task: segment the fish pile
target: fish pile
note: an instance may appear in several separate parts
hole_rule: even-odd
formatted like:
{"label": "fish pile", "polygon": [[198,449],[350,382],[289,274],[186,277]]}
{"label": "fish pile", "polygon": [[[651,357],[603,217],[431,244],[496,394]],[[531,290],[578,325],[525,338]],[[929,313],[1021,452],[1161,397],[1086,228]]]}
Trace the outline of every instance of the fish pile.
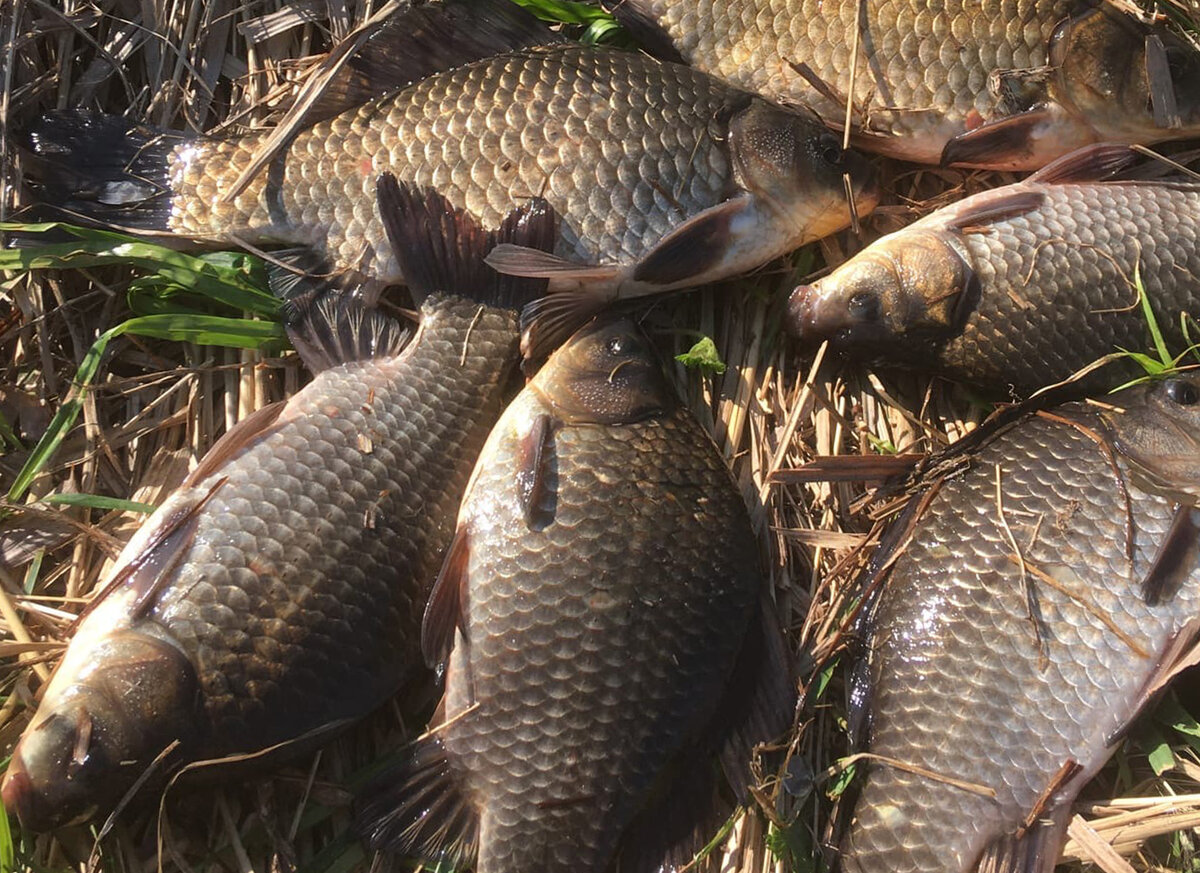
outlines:
{"label": "fish pile", "polygon": [[[1135,375],[1122,351],[1186,343],[1200,305],[1200,181],[1178,164],[1148,159],[1141,145],[1200,137],[1200,51],[1165,24],[1086,0],[1031,0],[1013,5],[914,0],[613,1],[611,10],[654,55],[572,43],[504,0],[441,0],[406,8],[381,25],[278,132],[192,137],[77,108],[45,114],[18,135],[33,196],[93,222],[210,244],[275,246],[272,291],[283,300],[287,334],[314,379],[286,402],[257,411],[225,435],[129,543],[81,617],[3,776],[4,806],[35,832],[106,817],[204,762],[283,761],[316,747],[414,682],[434,676],[444,690],[427,730],[357,797],[353,827],[371,848],[479,872],[716,870],[708,845],[736,804],[762,802],[750,761],[793,726],[797,683],[774,606],[754,511],[717,446],[669,385],[651,341],[627,314],[637,300],[741,275],[864,218],[884,197],[870,153],[921,163],[1036,172],[949,205],[870,245],[788,299],[784,326],[799,342],[1019,396],[1068,380],[1076,393],[1101,391]],[[1089,403],[1010,409],[905,481],[910,497],[864,574],[852,731],[868,754],[865,780],[838,845],[839,865],[851,871],[1045,871],[1059,856],[1073,799],[1111,754],[1131,721],[1189,658],[1200,606],[1200,376],[1176,375]],[[384,288],[404,284],[420,312],[412,333],[377,307]]]}

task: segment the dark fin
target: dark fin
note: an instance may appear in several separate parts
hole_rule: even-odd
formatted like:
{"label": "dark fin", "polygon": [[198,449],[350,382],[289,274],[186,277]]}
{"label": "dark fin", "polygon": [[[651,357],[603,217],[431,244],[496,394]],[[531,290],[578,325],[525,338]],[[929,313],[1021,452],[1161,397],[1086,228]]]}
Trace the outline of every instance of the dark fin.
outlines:
{"label": "dark fin", "polygon": [[1155,126],[1165,129],[1180,129],[1183,125],[1183,119],[1179,112],[1174,79],[1167,50],[1160,35],[1152,33],[1145,36],[1145,71]]}
{"label": "dark fin", "polygon": [[557,292],[541,298],[529,304],[521,313],[521,350],[526,362],[542,362],[578,329],[601,312],[611,301],[608,296],[584,287]]}
{"label": "dark fin", "polygon": [[924,454],[900,454],[896,455],[853,455],[821,457],[796,469],[781,469],[770,475],[770,481],[789,484],[820,482],[866,482],[881,481],[897,476],[909,475],[928,456]]}
{"label": "dark fin", "polygon": [[1161,652],[1139,691],[1135,702],[1127,711],[1125,720],[1113,733],[1106,737],[1106,745],[1111,748],[1128,734],[1138,715],[1147,708],[1179,673],[1200,663],[1200,618],[1189,618],[1171,637]]}
{"label": "dark fin", "polygon": [[1101,143],[1081,148],[1062,156],[1028,177],[1025,181],[1034,181],[1046,184],[1058,184],[1103,181],[1128,168],[1140,159],[1140,154],[1126,144]]}
{"label": "dark fin", "polygon": [[352,293],[325,293],[301,311],[297,321],[286,325],[287,334],[305,364],[314,374],[345,363],[397,356],[401,353],[413,335],[412,331],[378,310],[368,307],[362,297]]}
{"label": "dark fin", "polygon": [[1036,820],[1032,826],[1017,833],[1003,835],[985,847],[975,868],[976,873],[1051,873],[1063,846],[1071,813],[1070,802],[1062,802]]}
{"label": "dark fin", "polygon": [[531,428],[522,438],[519,445],[520,462],[516,471],[517,488],[526,525],[533,525],[535,513],[545,495],[545,483],[544,464],[547,459],[546,449],[552,436],[553,424],[549,415],[539,414],[534,420]]}
{"label": "dark fin", "polygon": [[167,516],[157,519],[144,547],[116,570],[112,578],[89,602],[72,624],[72,630],[111,594],[120,589],[129,588],[135,592],[135,598],[126,611],[132,621],[140,617],[154,604],[161,588],[168,582],[175,567],[194,538],[200,513],[226,480],[220,479],[205,494],[196,496],[188,503],[177,508]]}
{"label": "dark fin", "polygon": [[665,873],[688,867],[689,873],[714,873],[721,859],[722,849],[719,845],[709,856],[694,864],[697,855],[713,840],[734,810],[716,788],[712,763],[698,747],[682,755],[659,779],[647,802],[627,827],[620,846],[617,863],[613,869],[626,873]]}
{"label": "dark fin", "polygon": [[959,134],[946,143],[941,156],[941,165],[976,167],[1003,166],[1029,155],[1038,128],[1052,119],[1051,113],[1043,109],[1032,109],[1012,116],[988,122],[972,130]]}
{"label": "dark fin", "polygon": [[22,168],[41,201],[103,224],[153,231],[167,231],[171,204],[167,162],[171,150],[183,141],[179,136],[155,130],[120,117],[79,110],[65,110],[43,115],[17,137],[24,150]]}
{"label": "dark fin", "polygon": [[485,231],[472,216],[452,206],[444,196],[431,189],[420,190],[408,183],[401,183],[389,172],[378,178],[377,187],[380,214],[402,272],[416,302],[437,291],[449,292],[490,305],[518,309],[546,292],[547,281],[540,277],[515,277],[498,273],[486,263],[497,248],[512,246],[542,254],[553,249],[557,231],[557,215],[545,200],[535,196],[525,205],[511,209],[496,231]]}
{"label": "dark fin", "polygon": [[324,258],[312,248],[301,247],[292,249],[277,250],[270,253],[272,260],[266,264],[269,291],[283,303],[282,317],[285,326],[298,323],[306,310],[324,293],[332,289],[333,277]]}
{"label": "dark fin", "polygon": [[187,475],[180,487],[187,488],[195,486],[216,473],[235,455],[255,440],[270,430],[286,405],[286,401],[278,401],[256,410],[243,418],[217,440],[201,460],[197,467]]}
{"label": "dark fin", "polygon": [[565,38],[542,24],[535,16],[508,0],[449,0],[401,9],[342,50],[353,54],[327,82],[317,102],[305,117],[308,124],[318,122],[437,73],[507,52],[565,42]]}
{"label": "dark fin", "polygon": [[432,669],[442,668],[448,658],[455,641],[456,630],[467,640],[465,613],[468,603],[468,574],[470,555],[470,534],[467,525],[460,523],[433,588],[423,618],[421,633],[421,647],[426,664]]}
{"label": "dark fin", "polygon": [[724,256],[729,246],[731,221],[746,208],[745,198],[734,198],[707,209],[676,227],[655,245],[653,249],[640,259],[634,268],[633,280],[663,286],[674,286],[702,276],[716,266]]}
{"label": "dark fin", "polygon": [[719,708],[719,714],[715,726],[721,733],[720,762],[739,803],[750,803],[749,787],[752,783],[751,761],[754,747],[782,737],[791,726],[796,705],[796,693],[793,672],[774,606],[765,594],[761,597],[757,617],[749,628],[727,689]]}
{"label": "dark fin", "polygon": [[366,787],[354,813],[354,828],[373,850],[387,850],[433,862],[446,862],[454,869],[463,869],[473,865],[478,849],[478,814],[472,806],[440,738],[431,733],[416,741],[407,760],[377,777]]}
{"label": "dark fin", "polygon": [[1150,567],[1142,581],[1142,597],[1149,606],[1156,606],[1174,597],[1196,566],[1200,563],[1200,510],[1187,506],[1178,506],[1167,534],[1161,542]]}
{"label": "dark fin", "polygon": [[628,30],[635,40],[657,58],[674,63],[686,64],[685,60],[673,43],[670,37],[653,16],[647,11],[645,3],[638,0],[602,0],[601,5],[616,18],[619,23]]}
{"label": "dark fin", "polygon": [[951,230],[969,232],[974,229],[983,229],[994,223],[1017,217],[1040,208],[1047,196],[1041,191],[1020,189],[1014,190],[994,189],[977,196],[969,208],[961,210],[947,226]]}

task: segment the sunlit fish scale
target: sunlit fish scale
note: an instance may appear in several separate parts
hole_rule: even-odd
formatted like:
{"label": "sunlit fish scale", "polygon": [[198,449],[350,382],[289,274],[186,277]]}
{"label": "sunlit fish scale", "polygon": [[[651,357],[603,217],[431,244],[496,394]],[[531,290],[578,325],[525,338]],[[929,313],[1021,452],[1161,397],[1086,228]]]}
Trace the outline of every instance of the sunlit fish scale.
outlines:
{"label": "sunlit fish scale", "polygon": [[777,631],[758,614],[763,581],[745,504],[713,443],[691,414],[674,399],[644,338],[629,321],[588,326],[562,347],[509,407],[485,446],[460,514],[459,528],[426,617],[423,641],[429,656],[448,659],[442,720],[399,769],[382,777],[358,817],[373,846],[471,865],[480,873],[657,869],[666,859],[681,867],[715,832],[712,756],[719,751],[735,789],[745,790],[748,749],[790,720],[790,691],[778,649]]}
{"label": "sunlit fish scale", "polygon": [[[1200,315],[1200,232],[1192,218],[1200,212],[1200,184],[1195,181],[1103,181],[1099,178],[1134,157],[1125,147],[1097,146],[1071,155],[1024,181],[966,198],[875,242],[822,279],[794,291],[789,304],[788,329],[806,341],[830,340],[835,348],[870,360],[899,362],[966,381],[1023,393],[1058,381],[1120,349],[1149,353],[1155,343],[1138,294],[1139,281],[1167,346],[1179,352],[1187,346],[1180,315]],[[1139,371],[1128,359],[1097,372],[1092,382],[1113,387]]]}
{"label": "sunlit fish scale", "polygon": [[1193,633],[1200,600],[1199,432],[1200,380],[1188,375],[1108,396],[1103,407],[1074,404],[1028,418],[972,454],[968,471],[941,482],[924,509],[899,521],[892,548],[874,559],[875,567],[895,559],[866,626],[867,664],[858,696],[865,704],[866,776],[841,848],[841,869],[855,873],[962,873],[976,869],[1049,871],[1059,857],[1074,798],[1115,750],[1128,725],[1172,672]]}
{"label": "sunlit fish scale", "polygon": [[[80,621],[6,772],[2,790],[5,806],[34,832],[108,813],[145,772],[153,787],[189,761],[280,750],[276,757],[299,754],[375,707],[423,670],[418,634],[425,604],[454,528],[455,514],[474,462],[502,408],[519,360],[518,298],[520,285],[508,281],[460,290],[477,298],[438,293],[424,300],[418,332],[411,340],[387,317],[365,309],[356,294],[322,287],[315,303],[301,304],[288,333],[316,377],[292,398],[251,415],[223,437],[123,550],[115,569]],[[392,235],[414,263],[434,259],[428,209],[439,219],[453,214],[442,200],[400,190],[393,180],[380,194]],[[543,247],[551,235],[553,218],[536,203],[514,211],[498,237]],[[460,218],[457,250],[477,263],[495,240]]]}
{"label": "sunlit fish scale", "polygon": [[843,124],[848,98],[853,97],[852,129],[855,143],[865,149],[924,163],[945,162],[1002,169],[1036,169],[1073,148],[1100,141],[1148,142],[1194,136],[1200,128],[1200,52],[1161,27],[1148,27],[1112,7],[1076,0],[1017,0],[1011,3],[913,0],[767,0],[738,4],[697,0],[613,0],[608,5],[650,43],[676,52],[697,68],[775,100],[806,103],[832,125]]}

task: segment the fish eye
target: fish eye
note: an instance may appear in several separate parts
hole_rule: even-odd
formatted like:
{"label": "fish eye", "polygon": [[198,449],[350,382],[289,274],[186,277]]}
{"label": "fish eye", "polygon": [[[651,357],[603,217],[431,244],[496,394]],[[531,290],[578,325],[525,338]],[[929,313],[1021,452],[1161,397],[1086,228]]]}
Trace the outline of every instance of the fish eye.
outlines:
{"label": "fish eye", "polygon": [[838,167],[842,165],[844,154],[840,142],[834,137],[830,135],[821,136],[818,146],[819,156],[823,161],[832,166]]}
{"label": "fish eye", "polygon": [[622,356],[634,350],[635,344],[633,340],[627,336],[615,336],[608,339],[606,346],[608,353],[613,356]]}
{"label": "fish eye", "polygon": [[1182,406],[1191,406],[1200,402],[1200,391],[1192,382],[1178,379],[1173,379],[1166,382],[1165,389],[1167,396],[1172,402]]}
{"label": "fish eye", "polygon": [[849,300],[847,305],[850,317],[856,321],[877,321],[881,310],[879,297],[873,293],[864,291],[854,294]]}

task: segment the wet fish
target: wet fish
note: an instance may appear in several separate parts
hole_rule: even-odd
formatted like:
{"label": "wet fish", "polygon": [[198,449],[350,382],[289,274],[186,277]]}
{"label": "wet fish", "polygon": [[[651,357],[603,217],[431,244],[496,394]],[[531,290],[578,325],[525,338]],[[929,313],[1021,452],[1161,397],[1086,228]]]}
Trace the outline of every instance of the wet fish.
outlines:
{"label": "wet fish", "polygon": [[358,817],[372,845],[468,866],[479,872],[606,871],[619,853],[618,870],[651,870],[663,863],[684,864],[714,834],[711,757],[720,751],[732,784],[745,790],[749,748],[786,727],[792,699],[778,633],[760,610],[764,582],[744,501],[710,438],[674,397],[644,336],[627,319],[588,325],[559,350],[505,412],[483,451],[459,517],[458,530],[426,615],[422,643],[430,659],[448,662],[441,716],[398,771],[382,778]]}
{"label": "wet fish", "polygon": [[1023,0],[1017,3],[980,3],[969,0],[756,0],[748,4],[685,0],[607,0],[614,13],[668,57],[675,53],[700,70],[775,100],[804,102],[835,127],[844,123],[848,95],[853,94],[852,138],[857,147],[912,161],[1005,169],[1036,169],[1076,147],[1100,141],[1151,142],[1197,136],[1200,131],[1200,52],[1161,26],[1146,25],[1108,5],[1087,0]]}
{"label": "wet fish", "polygon": [[[789,330],[806,341],[830,340],[836,348],[872,359],[901,362],[970,382],[1025,391],[1061,380],[1118,348],[1146,352],[1154,347],[1135,283],[1140,280],[1166,341],[1178,350],[1186,346],[1179,316],[1200,314],[1200,232],[1192,218],[1200,212],[1200,184],[1195,181],[1102,181],[1102,177],[1132,160],[1134,154],[1124,147],[1094,146],[1064,158],[1023,182],[978,194],[940,210],[876,242],[820,280],[792,292],[787,319]],[[1137,368],[1131,363],[1105,368],[1096,375],[1110,386]]]}
{"label": "wet fish", "polygon": [[[418,333],[407,344],[403,330],[350,293],[324,293],[288,330],[316,378],[290,400],[257,411],[224,436],[125,548],[103,590],[90,604],[13,755],[2,785],[3,802],[30,830],[41,831],[108,812],[146,770],[168,773],[188,762],[286,745],[294,755],[377,706],[422,669],[418,632],[425,604],[453,531],[455,513],[473,464],[506,400],[505,391],[519,359],[518,305],[541,291],[534,282],[494,281],[494,273],[472,288],[465,280],[459,289],[478,298],[438,292],[424,300]],[[435,194],[403,190],[389,177],[379,185],[383,214],[417,272],[444,289],[455,262],[438,262],[437,247],[464,262],[478,262],[497,239],[549,247],[553,237],[553,215],[538,201],[514,211],[492,235],[455,216]]]}
{"label": "wet fish", "polygon": [[1200,379],[1192,374],[1111,394],[1103,405],[1071,404],[1028,417],[972,453],[969,469],[918,496],[890,534],[892,544],[872,560],[877,568],[894,559],[868,623],[868,657],[857,697],[864,702],[869,753],[865,782],[841,847],[842,869],[848,873],[963,873],[974,870],[1049,872],[1060,854],[1074,798],[1115,750],[1128,725],[1180,665],[1200,626]]}
{"label": "wet fish", "polygon": [[[580,299],[557,301],[579,320],[615,297],[688,287],[743,272],[851,223],[843,175],[849,172],[859,213],[869,212],[877,199],[873,171],[806,110],[785,109],[680,65],[665,64],[642,54],[568,44],[511,52],[458,66],[342,112],[299,133],[232,203],[221,199],[270,134],[182,140],[149,136],[125,122],[77,115],[47,119],[30,137],[33,152],[44,158],[74,154],[81,140],[76,129],[86,122],[88,148],[113,150],[120,172],[111,184],[96,185],[86,211],[98,200],[152,208],[149,212],[124,209],[127,222],[228,243],[311,245],[339,269],[353,270],[387,285],[405,278],[375,209],[374,179],[385,170],[422,188],[430,186],[489,230],[530,195],[544,197],[561,220],[553,256],[507,247],[490,260],[503,273],[550,278],[550,292],[587,289]],[[371,55],[372,73],[402,84],[411,80],[402,46],[376,45]],[[80,198],[65,190],[55,202]]]}

